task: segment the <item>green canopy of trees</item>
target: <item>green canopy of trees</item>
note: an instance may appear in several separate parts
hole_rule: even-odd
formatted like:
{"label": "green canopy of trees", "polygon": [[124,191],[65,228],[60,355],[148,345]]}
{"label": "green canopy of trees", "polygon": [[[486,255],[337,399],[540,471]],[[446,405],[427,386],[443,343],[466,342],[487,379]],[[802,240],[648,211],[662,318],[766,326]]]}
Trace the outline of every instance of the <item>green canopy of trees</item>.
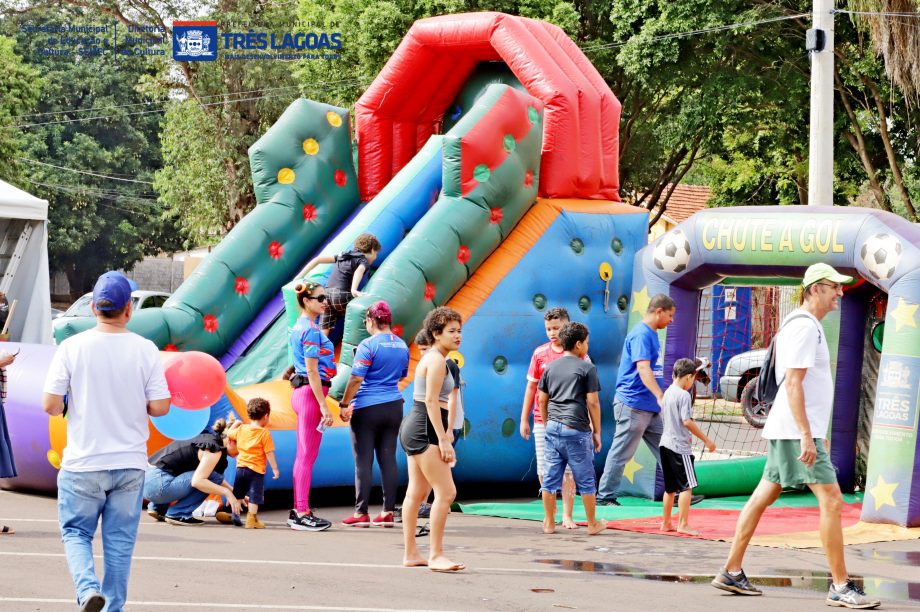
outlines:
{"label": "green canopy of trees", "polygon": [[[290,3],[261,0],[170,0],[154,5],[142,0],[62,0],[50,8],[24,8],[12,0],[0,0],[6,43],[0,39],[0,86],[19,93],[0,97],[0,125],[39,123],[38,118],[17,118],[29,112],[68,112],[49,117],[57,121],[0,133],[0,176],[24,175],[52,201],[52,258],[82,288],[77,270],[130,264],[144,253],[175,246],[216,241],[255,205],[246,152],[294,98],[300,95],[350,108],[383,66],[415,19],[438,14],[492,9],[546,20],[561,26],[586,53],[624,105],[620,130],[622,197],[661,215],[675,185],[683,181],[710,185],[716,205],[804,204],[807,200],[810,59],[804,49],[804,32],[810,25],[811,1],[802,0],[577,0],[298,0]],[[876,206],[917,221],[916,201],[920,194],[917,125],[915,36],[886,17],[839,14],[836,18],[836,132],[835,203]],[[164,56],[118,63],[107,57],[64,63],[35,54],[36,39],[17,33],[16,23],[62,16],[72,20],[106,20],[125,25],[154,25],[169,30],[172,19],[215,16],[223,31],[264,31],[321,30],[342,32],[344,44],[339,60],[172,62],[167,37]],[[861,10],[916,10],[916,0],[851,0],[849,8]],[[39,165],[35,161],[134,179],[140,183],[119,182]],[[113,107],[89,121],[81,110]],[[16,156],[34,161],[4,162]]]}

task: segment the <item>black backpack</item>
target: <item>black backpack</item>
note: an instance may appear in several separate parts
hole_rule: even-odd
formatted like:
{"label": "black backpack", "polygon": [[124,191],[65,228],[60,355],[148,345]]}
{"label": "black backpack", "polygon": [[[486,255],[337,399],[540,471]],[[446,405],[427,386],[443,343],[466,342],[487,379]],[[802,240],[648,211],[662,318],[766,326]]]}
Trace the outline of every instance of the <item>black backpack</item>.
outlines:
{"label": "black backpack", "polygon": [[[755,398],[761,403],[771,407],[775,399],[779,388],[785,378],[777,382],[776,378],[775,349],[776,339],[784,326],[793,320],[800,318],[812,318],[808,314],[800,313],[791,317],[784,323],[771,340],[770,344],[765,355],[763,364],[758,375],[755,393]],[[819,345],[822,340],[822,328],[818,324],[819,336]]]}

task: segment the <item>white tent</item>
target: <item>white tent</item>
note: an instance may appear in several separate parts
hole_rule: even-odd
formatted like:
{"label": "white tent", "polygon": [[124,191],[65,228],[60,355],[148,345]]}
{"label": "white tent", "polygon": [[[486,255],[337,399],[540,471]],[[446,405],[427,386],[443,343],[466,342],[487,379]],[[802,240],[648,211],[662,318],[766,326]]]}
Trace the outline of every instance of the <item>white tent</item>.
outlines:
{"label": "white tent", "polygon": [[51,344],[50,286],[47,244],[47,221],[48,203],[0,180],[0,284],[0,291],[6,294],[11,306],[15,299],[18,303],[9,324],[10,341]]}

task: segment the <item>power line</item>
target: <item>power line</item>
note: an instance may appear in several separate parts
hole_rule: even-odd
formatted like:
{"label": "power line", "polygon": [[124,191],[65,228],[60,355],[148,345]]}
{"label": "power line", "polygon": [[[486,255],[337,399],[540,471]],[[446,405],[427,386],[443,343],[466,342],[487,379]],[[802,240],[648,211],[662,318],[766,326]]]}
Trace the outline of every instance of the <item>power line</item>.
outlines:
{"label": "power line", "polygon": [[[22,129],[41,126],[74,123],[96,120],[126,117],[163,113],[169,109],[161,108],[115,115],[101,115],[89,117],[81,117],[33,123],[19,124],[7,126],[3,129]],[[278,97],[284,94],[277,93],[244,98],[197,104],[201,107],[218,106],[229,103],[258,100],[267,98]],[[361,78],[351,78],[336,81],[320,82],[303,89],[312,90],[330,85],[361,82]],[[98,112],[108,108],[113,109],[130,107],[136,105],[123,105],[125,106],[105,107]],[[219,94],[211,97],[216,97],[220,95],[238,95],[236,94]],[[72,111],[57,111],[62,114]],[[279,90],[288,88],[275,88]]]}
{"label": "power line", "polygon": [[[652,37],[647,39],[643,39],[643,42],[647,43],[719,32],[783,21],[798,19],[809,15],[801,12],[801,14],[791,15],[771,18],[748,22],[742,22],[729,24],[708,28],[676,33],[666,34]],[[621,47],[631,42],[626,40],[625,42],[604,44],[585,47],[581,47],[584,52]]]}
{"label": "power line", "polygon": [[853,11],[840,9],[836,9],[832,12],[835,14],[843,14],[867,16],[905,17],[914,18],[920,18],[920,12],[883,12],[861,11]]}
{"label": "power line", "polygon": [[149,181],[144,181],[124,178],[120,178],[115,176],[91,172],[47,163],[27,158],[20,157],[16,160],[53,168],[79,174],[85,175],[117,181],[150,185],[154,184]]}
{"label": "power line", "polygon": [[[121,105],[116,105],[101,107],[93,107],[78,109],[71,109],[38,113],[21,114],[12,118],[17,120],[28,117],[36,117],[61,114],[89,112],[99,112],[124,108],[131,108],[139,106],[149,106],[160,103],[150,101]],[[198,99],[207,99],[230,96],[241,95],[252,93],[282,90],[296,89],[300,87],[299,85],[291,86],[271,88],[266,88],[202,96]]]}

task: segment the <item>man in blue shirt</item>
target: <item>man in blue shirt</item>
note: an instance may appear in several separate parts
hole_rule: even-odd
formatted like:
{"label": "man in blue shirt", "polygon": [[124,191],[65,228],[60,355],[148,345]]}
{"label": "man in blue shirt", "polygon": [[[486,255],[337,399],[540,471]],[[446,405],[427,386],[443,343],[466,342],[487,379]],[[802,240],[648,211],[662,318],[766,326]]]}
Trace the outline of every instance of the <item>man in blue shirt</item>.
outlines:
{"label": "man in blue shirt", "polygon": [[619,505],[616,498],[625,465],[634,456],[640,441],[644,440],[655,457],[656,462],[660,462],[659,448],[663,427],[660,417],[660,401],[664,394],[663,359],[658,336],[658,330],[664,329],[672,322],[676,309],[675,301],[662,293],[651,298],[645,317],[629,331],[626,337],[619,367],[614,402],[614,412],[616,427],[612,445],[609,449],[596,500],[599,505]]}

